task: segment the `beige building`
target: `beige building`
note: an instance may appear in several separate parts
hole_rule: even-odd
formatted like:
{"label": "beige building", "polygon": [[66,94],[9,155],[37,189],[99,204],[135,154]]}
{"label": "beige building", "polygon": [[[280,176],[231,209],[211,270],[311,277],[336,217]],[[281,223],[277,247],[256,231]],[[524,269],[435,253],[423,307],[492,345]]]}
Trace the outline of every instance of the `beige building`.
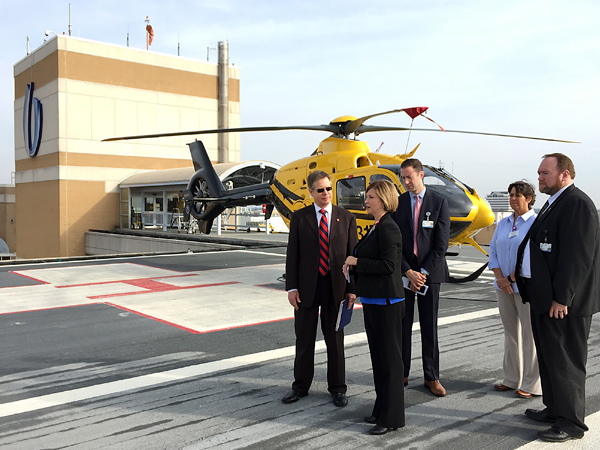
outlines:
{"label": "beige building", "polygon": [[[15,90],[15,193],[16,251],[19,258],[85,255],[85,232],[91,228],[109,230],[121,226],[131,206],[120,195],[119,182],[138,171],[192,167],[187,144],[194,137],[177,137],[111,142],[100,142],[107,137],[137,135],[240,126],[240,70],[228,65],[227,43],[219,43],[219,64],[205,62],[66,36],[55,36],[16,64],[14,68]],[[214,135],[203,136],[203,141],[213,162],[234,162],[240,160],[239,134],[232,134],[225,138]],[[36,134],[36,100],[42,105],[41,137],[39,149],[34,157]],[[33,83],[31,117],[27,117],[28,88]]]}

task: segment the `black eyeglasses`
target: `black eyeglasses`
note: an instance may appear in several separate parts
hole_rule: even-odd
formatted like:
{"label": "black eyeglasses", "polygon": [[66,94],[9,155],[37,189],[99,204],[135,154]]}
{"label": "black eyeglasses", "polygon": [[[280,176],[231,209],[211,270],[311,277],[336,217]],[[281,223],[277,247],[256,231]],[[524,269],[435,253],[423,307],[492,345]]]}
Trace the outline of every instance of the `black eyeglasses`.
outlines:
{"label": "black eyeglasses", "polygon": [[332,190],[332,186],[327,186],[329,187],[316,189],[314,190],[318,193],[323,193],[325,190],[329,192],[330,191]]}

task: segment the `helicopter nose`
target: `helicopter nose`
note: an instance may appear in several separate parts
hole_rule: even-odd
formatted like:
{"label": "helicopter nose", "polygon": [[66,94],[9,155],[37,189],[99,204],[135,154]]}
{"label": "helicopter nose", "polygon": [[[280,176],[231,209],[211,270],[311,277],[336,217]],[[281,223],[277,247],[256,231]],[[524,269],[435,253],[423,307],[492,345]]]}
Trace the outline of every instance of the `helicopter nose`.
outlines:
{"label": "helicopter nose", "polygon": [[479,201],[473,206],[478,209],[472,224],[473,229],[478,230],[486,227],[494,223],[495,219],[495,215],[487,201],[485,199],[479,198]]}

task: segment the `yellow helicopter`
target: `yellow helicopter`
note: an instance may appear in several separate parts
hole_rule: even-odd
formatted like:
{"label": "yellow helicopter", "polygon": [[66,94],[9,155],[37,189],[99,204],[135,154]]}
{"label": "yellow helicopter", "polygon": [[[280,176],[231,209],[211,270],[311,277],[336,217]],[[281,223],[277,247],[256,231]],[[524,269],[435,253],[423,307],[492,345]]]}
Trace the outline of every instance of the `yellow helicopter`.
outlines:
{"label": "yellow helicopter", "polygon": [[[530,139],[559,142],[573,142],[551,139],[456,130],[428,129],[364,125],[365,121],[374,117],[394,113],[405,112],[414,120],[419,115],[433,122],[430,118],[424,115],[428,107],[416,107],[393,110],[358,118],[351,116],[341,116],[328,124],[309,126],[255,127],[218,129],[121,137],[104,139],[108,141],[219,133],[261,131],[301,130],[323,131],[331,133],[310,156],[287,164],[276,171],[269,182],[226,190],[216,173],[202,142],[197,140],[188,144],[195,170],[184,193],[186,212],[196,218],[202,233],[209,234],[215,218],[225,210],[231,207],[266,204],[265,218],[269,219],[275,206],[288,226],[293,212],[312,203],[306,182],[307,177],[313,170],[321,170],[330,174],[333,188],[333,202],[356,215],[359,237],[365,235],[373,223],[373,217],[366,213],[365,200],[366,187],[375,180],[387,179],[397,187],[399,193],[405,192],[400,173],[400,165],[404,160],[413,156],[418,149],[419,144],[409,153],[393,156],[371,151],[365,142],[357,140],[358,135],[366,132],[385,131],[437,131]],[[424,184],[447,199],[451,218],[450,246],[465,244],[472,246],[487,254],[473,238],[478,231],[494,222],[494,215],[488,203],[475,190],[442,169],[424,165]]]}

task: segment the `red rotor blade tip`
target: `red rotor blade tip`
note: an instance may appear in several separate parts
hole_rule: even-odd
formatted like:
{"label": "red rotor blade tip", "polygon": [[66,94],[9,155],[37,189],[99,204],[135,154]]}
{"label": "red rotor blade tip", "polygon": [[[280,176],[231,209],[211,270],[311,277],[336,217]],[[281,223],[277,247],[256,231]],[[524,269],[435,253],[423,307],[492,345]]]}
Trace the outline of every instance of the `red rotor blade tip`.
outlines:
{"label": "red rotor blade tip", "polygon": [[412,108],[405,108],[404,111],[413,119],[417,117],[427,111],[428,107],[414,107]]}

